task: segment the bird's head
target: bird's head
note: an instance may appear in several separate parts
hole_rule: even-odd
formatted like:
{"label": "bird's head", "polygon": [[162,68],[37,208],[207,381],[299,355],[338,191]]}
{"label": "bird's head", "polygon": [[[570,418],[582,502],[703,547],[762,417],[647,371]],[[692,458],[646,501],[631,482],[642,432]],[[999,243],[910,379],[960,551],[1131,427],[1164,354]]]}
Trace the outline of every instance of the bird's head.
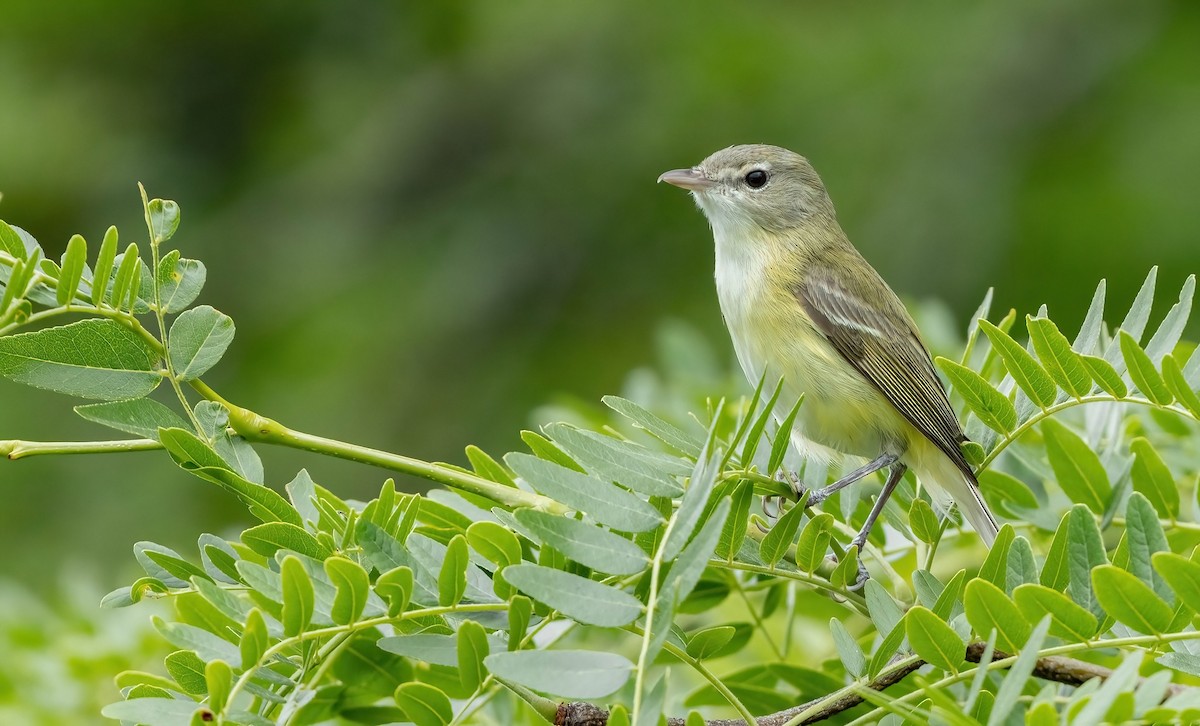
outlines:
{"label": "bird's head", "polygon": [[661,175],[658,180],[690,191],[714,228],[754,227],[776,232],[803,226],[816,216],[834,216],[833,206],[821,180],[805,157],[783,148],[770,145],[755,144],[732,146],[714,153],[692,168],[672,170]]}

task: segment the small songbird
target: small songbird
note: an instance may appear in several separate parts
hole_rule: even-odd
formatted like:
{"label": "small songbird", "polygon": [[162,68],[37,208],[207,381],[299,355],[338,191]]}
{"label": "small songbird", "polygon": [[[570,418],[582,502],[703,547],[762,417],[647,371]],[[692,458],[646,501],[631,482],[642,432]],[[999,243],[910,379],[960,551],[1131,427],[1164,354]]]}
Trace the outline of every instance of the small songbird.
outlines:
{"label": "small songbird", "polygon": [[[861,550],[874,523],[906,470],[911,468],[923,485],[943,507],[953,500],[989,547],[998,532],[998,524],[981,497],[977,481],[960,448],[964,436],[916,326],[898,297],[849,241],[840,226],[826,189],[807,159],[784,148],[767,145],[738,145],[716,152],[695,167],[664,172],[658,179],[690,191],[712,226],[716,250],[715,277],[720,306],[742,369],[753,384],[766,375],[768,385],[782,377],[784,394],[776,418],[804,395],[791,437],[806,455],[829,459],[836,452],[867,458],[870,462],[829,485],[809,490],[809,505],[817,505],[834,492],[878,470],[890,467],[884,486],[854,544]],[[858,587],[869,576],[860,561]]]}

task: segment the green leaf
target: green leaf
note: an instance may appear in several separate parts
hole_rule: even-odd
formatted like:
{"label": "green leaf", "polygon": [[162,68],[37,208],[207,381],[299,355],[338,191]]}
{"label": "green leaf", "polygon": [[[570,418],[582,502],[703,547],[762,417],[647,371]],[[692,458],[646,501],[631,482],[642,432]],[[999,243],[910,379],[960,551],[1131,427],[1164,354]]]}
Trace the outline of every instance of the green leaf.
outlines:
{"label": "green leaf", "polygon": [[207,681],[205,677],[205,663],[194,651],[179,650],[170,654],[165,658],[165,665],[168,672],[185,693],[196,696],[202,696],[207,694]]}
{"label": "green leaf", "polygon": [[73,301],[78,290],[87,258],[86,242],[82,236],[76,234],[71,237],[62,258],[62,268],[57,285],[56,294],[59,306],[66,306]]}
{"label": "green leaf", "polygon": [[123,309],[127,310],[131,309],[136,301],[140,284],[140,269],[141,263],[137,244],[130,244],[121,256],[113,283],[111,296],[109,300],[111,307],[119,310]]}
{"label": "green leaf", "polygon": [[749,512],[753,497],[753,483],[748,480],[742,480],[737,482],[733,489],[730,497],[731,505],[731,512],[724,525],[715,553],[719,558],[731,559],[740,551],[746,535],[749,518]]}
{"label": "green leaf", "polygon": [[62,326],[9,336],[0,337],[0,374],[19,383],[80,397],[110,401],[142,397],[154,390],[163,378],[153,368],[159,357],[140,336],[113,320],[103,319],[88,319]]}
{"label": "green leaf", "polygon": [[176,375],[180,380],[190,380],[198,378],[218,363],[233,340],[235,332],[233,320],[210,306],[204,305],[186,311],[179,315],[171,326],[169,341],[171,361]]}
{"label": "green leaf", "polygon": [[1070,581],[1070,576],[1067,556],[1069,544],[1068,526],[1072,515],[1069,512],[1062,517],[1053,537],[1040,573],[1040,584],[1060,592],[1064,591]]}
{"label": "green leaf", "polygon": [[469,549],[465,537],[461,535],[455,535],[447,546],[445,559],[442,564],[438,579],[439,605],[446,607],[457,604],[462,598],[467,588],[467,569],[469,562]]}
{"label": "green leaf", "polygon": [[1049,374],[1064,391],[1076,398],[1080,398],[1089,393],[1092,386],[1092,380],[1085,365],[1081,361],[1068,340],[1048,318],[1035,318],[1027,315],[1026,322],[1034,349]]}
{"label": "green leaf", "polygon": [[1169,552],[1156,552],[1151,557],[1154,568],[1165,580],[1172,589],[1179,600],[1196,612],[1200,612],[1200,565],[1180,555]]}
{"label": "green leaf", "polygon": [[867,581],[864,590],[865,599],[870,617],[879,633],[890,633],[903,618],[903,610],[882,585],[872,579]]}
{"label": "green leaf", "polygon": [[269,634],[262,610],[255,608],[250,611],[243,629],[239,645],[242,668],[251,669],[260,661],[268,647],[269,639]]}
{"label": "green leaf", "polygon": [[291,637],[297,635],[305,630],[312,618],[314,607],[314,599],[313,584],[308,573],[299,559],[289,554],[281,563],[282,601],[282,622],[285,635]]}
{"label": "green leaf", "polygon": [[769,474],[773,474],[781,468],[787,453],[795,420],[805,398],[802,394],[776,429],[775,437],[772,443],[772,447],[767,470]]}
{"label": "green leaf", "polygon": [[[676,590],[675,596],[681,601],[689,595],[697,584],[716,548],[722,529],[730,510],[730,501],[722,498],[706,524],[685,548],[675,561],[670,574]],[[660,608],[665,615],[666,608]]]}
{"label": "green leaf", "polygon": [[1152,361],[1146,353],[1129,333],[1119,330],[1120,350],[1128,368],[1128,372],[1137,389],[1151,401],[1162,406],[1168,405],[1173,401],[1173,397],[1165,382]]}
{"label": "green leaf", "polygon": [[717,476],[720,472],[720,456],[712,455],[697,460],[687,488],[667,530],[659,554],[662,561],[668,562],[677,557],[687,543],[706,510]]}
{"label": "green leaf", "polygon": [[166,314],[174,314],[186,310],[198,297],[206,281],[207,271],[203,263],[197,260],[181,258],[178,251],[172,251],[160,260],[157,273],[157,283],[159,287],[159,298],[162,311]]}
{"label": "green leaf", "polygon": [[159,428],[185,428],[187,425],[179,415],[166,406],[150,398],[131,399],[76,406],[74,411],[83,418],[109,427],[113,429],[150,439],[157,439]]}
{"label": "green leaf", "polygon": [[1082,355],[1087,355],[1096,351],[1100,341],[1100,332],[1103,326],[1103,317],[1106,292],[1106,281],[1102,278],[1097,286],[1083,323],[1072,347]]}
{"label": "green leaf", "polygon": [[1016,661],[1006,675],[998,691],[987,721],[987,726],[1000,726],[1009,716],[1029,681],[1038,660],[1038,653],[1045,639],[1049,625],[1049,620],[1042,620],[1033,630],[1026,639],[1022,639],[1022,644],[1027,646],[1021,652]]}
{"label": "green leaf", "polygon": [[1095,635],[1099,624],[1095,616],[1062,593],[1044,586],[1035,584],[1025,584],[1017,587],[1013,592],[1015,603],[1028,622],[1040,622],[1047,614],[1052,618],[1050,633],[1074,643],[1087,641]]}
{"label": "green leaf", "polygon": [[644,551],[631,541],[611,532],[579,520],[530,509],[521,509],[514,513],[518,521],[523,525],[544,544],[551,546],[571,559],[597,571],[620,575],[632,575],[643,571],[648,565],[649,561]]}
{"label": "green leaf", "polygon": [[324,570],[336,589],[336,594],[331,610],[331,618],[335,624],[344,625],[357,621],[362,614],[370,591],[370,583],[368,574],[362,566],[351,560],[339,556],[327,558],[324,562]]}
{"label": "green leaf", "polygon": [[1006,333],[988,321],[981,319],[978,323],[1004,362],[1006,367],[1016,383],[1030,398],[1035,404],[1044,409],[1053,404],[1057,393],[1057,388],[1053,380],[1025,348],[1020,345]]}
{"label": "green leaf", "polygon": [[519,650],[526,633],[533,611],[533,605],[531,600],[525,596],[515,595],[509,600],[508,617],[509,634],[508,650],[513,651]]}
{"label": "green leaf", "polygon": [[1087,609],[1101,621],[1106,613],[1095,596],[1091,578],[1091,572],[1093,568],[1107,563],[1107,556],[1099,529],[1091,513],[1084,505],[1077,505],[1069,512],[1068,532],[1068,550],[1067,554],[1069,578],[1069,593],[1074,601]]}
{"label": "green leaf", "polygon": [[1047,454],[1060,487],[1073,502],[1084,504],[1098,515],[1105,512],[1112,490],[1107,474],[1097,454],[1078,435],[1053,418],[1046,418],[1042,424]]}
{"label": "green leaf", "polygon": [[1160,634],[1169,627],[1172,617],[1172,610],[1152,589],[1132,574],[1113,565],[1101,565],[1092,570],[1092,580],[1096,596],[1103,608],[1120,622],[1140,632],[1147,634]]}
{"label": "green leaf", "polygon": [[180,210],[178,204],[174,201],[155,198],[148,202],[145,212],[146,220],[155,244],[169,240],[177,230],[180,220]]}
{"label": "green leaf", "polygon": [[[471,524],[466,531],[467,542],[472,548],[484,557],[501,568],[520,562],[522,558],[522,552],[520,543],[516,535],[501,525],[490,521],[479,521]],[[560,517],[555,517],[560,520],[566,518]]]}
{"label": "green leaf", "polygon": [[1136,492],[1129,497],[1126,512],[1126,534],[1125,539],[1129,555],[1129,562],[1126,569],[1152,588],[1160,597],[1169,603],[1173,603],[1173,596],[1166,583],[1152,568],[1152,557],[1156,552],[1171,551],[1166,537],[1153,506],[1142,494]]}
{"label": "green leaf", "polygon": [[1168,355],[1163,358],[1162,369],[1165,384],[1174,397],[1189,411],[1195,416],[1200,417],[1200,397],[1188,382],[1181,366],[1177,359],[1173,355]]}
{"label": "green leaf", "polygon": [[1017,414],[1012,402],[974,371],[956,362],[939,356],[935,361],[950,381],[955,391],[961,395],[969,409],[989,428],[1004,433],[1010,433],[1017,423]]}
{"label": "green leaf", "polygon": [[796,563],[798,568],[806,573],[811,574],[818,568],[825,557],[829,546],[834,519],[830,513],[822,512],[811,518],[801,533],[796,548]]}
{"label": "green leaf", "polygon": [[527,454],[511,453],[505,457],[506,463],[522,478],[540,493],[588,515],[597,521],[620,531],[641,532],[656,528],[663,523],[662,516],[649,503],[633,494],[601,479],[580,473]]}
{"label": "green leaf", "polygon": [[1191,274],[1185,280],[1180,292],[1178,300],[1167,313],[1148,343],[1145,349],[1152,362],[1159,364],[1177,345],[1186,327],[1192,306],[1196,282],[1195,274]]}
{"label": "green leaf", "polygon": [[997,586],[985,580],[975,579],[967,584],[964,595],[964,606],[968,622],[981,638],[986,638],[994,629],[997,633],[996,648],[1011,654],[1017,652],[1030,636],[1030,626],[1011,599]]}
{"label": "green leaf", "polygon": [[[1015,536],[1015,531],[1010,524],[1005,524],[1001,528],[984,562],[980,568],[978,576],[1002,589],[1007,589],[1007,568],[1009,551]],[[985,636],[986,632],[979,635]]]}
{"label": "green leaf", "polygon": [[[1038,578],[1038,573],[1030,543],[1025,537],[1017,537],[1013,541],[1008,554],[1005,590],[1010,596],[1015,588],[1022,584],[1037,582]],[[1037,622],[1033,620],[1029,622]]]}
{"label": "green leaf", "polygon": [[764,563],[772,568],[784,557],[795,539],[801,520],[805,515],[805,506],[807,499],[807,494],[785,513],[765,535],[760,544],[760,555]]}
{"label": "green leaf", "polygon": [[1117,398],[1125,398],[1128,394],[1128,389],[1120,373],[1103,357],[1089,355],[1080,355],[1080,359],[1091,377],[1103,391]]}
{"label": "green leaf", "polygon": [[181,429],[174,428],[159,430],[159,439],[175,462],[184,469],[233,493],[249,508],[250,512],[263,521],[282,521],[300,526],[304,523],[298,512],[280,495],[268,487],[250,482],[231,470],[228,465],[204,442],[191,432]]}
{"label": "green leaf", "polygon": [[966,644],[949,625],[930,610],[920,606],[915,606],[909,610],[905,617],[908,640],[915,653],[929,663],[948,672],[957,673],[959,667],[965,659],[966,651]]}
{"label": "green leaf", "polygon": [[617,396],[605,396],[602,400],[604,404],[672,448],[692,458],[699,457],[701,450],[701,442],[677,427],[656,416],[637,404]]}
{"label": "green leaf", "polygon": [[[781,377],[777,383],[772,394],[765,403],[762,410],[754,419],[743,439],[742,449],[739,459],[743,466],[748,467],[753,463],[755,455],[760,444],[768,421],[773,419],[772,415],[783,388],[784,381]],[[765,374],[760,381],[760,387],[765,381]],[[756,392],[755,401],[759,400],[760,393]],[[739,439],[735,437],[735,442]]]}
{"label": "green leaf", "polygon": [[178,726],[182,724],[190,724],[194,713],[207,714],[209,719],[215,718],[207,707],[193,701],[170,698],[146,697],[148,698],[136,698],[107,705],[100,711],[105,718],[147,726]]}
{"label": "green leaf", "polygon": [[233,664],[240,665],[240,658],[237,648],[217,635],[192,625],[165,621],[154,615],[151,620],[155,628],[164,639],[178,649],[193,651],[203,660],[222,659]]}
{"label": "green leaf", "polygon": [[934,603],[931,609],[940,619],[949,620],[953,611],[959,601],[966,575],[966,570],[959,570],[946,585]]}
{"label": "green leaf", "polygon": [[[865,655],[858,643],[845,627],[843,623],[837,618],[830,618],[830,630],[840,659],[849,675],[857,679],[865,672],[867,664]],[[730,638],[734,629],[730,628]]]}
{"label": "green leaf", "polygon": [[599,699],[614,693],[628,681],[633,665],[627,658],[616,653],[573,650],[527,650],[493,654],[484,660],[486,667],[499,678],[517,683],[538,691],[573,699]]}
{"label": "green leaf", "polygon": [[903,623],[898,623],[882,640],[880,644],[872,656],[868,665],[867,674],[869,678],[874,679],[882,670],[892,658],[903,642],[906,634],[906,630]]}
{"label": "green leaf", "polygon": [[93,274],[93,281],[91,299],[94,305],[101,306],[105,301],[105,297],[108,291],[108,283],[111,277],[115,259],[118,241],[118,232],[116,226],[110,226],[105,234],[99,251],[95,268]]}
{"label": "green leaf", "polygon": [[311,534],[298,525],[284,522],[268,522],[250,528],[244,531],[241,538],[243,543],[255,552],[266,557],[272,557],[276,551],[282,549],[303,554],[318,560],[331,556],[332,551],[323,545]]}
{"label": "green leaf", "polygon": [[1158,515],[1165,519],[1174,519],[1179,515],[1180,498],[1178,488],[1169,469],[1149,441],[1144,438],[1137,438],[1130,444],[1130,448],[1135,457],[1131,472],[1132,481],[1134,490],[1141,493],[1150,501]]}
{"label": "green leaf", "polygon": [[715,626],[700,630],[690,635],[687,642],[686,652],[698,660],[705,660],[718,654],[733,638],[737,630],[731,626]]}
{"label": "green leaf", "polygon": [[636,491],[649,495],[674,497],[683,493],[683,487],[672,475],[678,473],[684,474],[690,472],[690,466],[681,469],[683,461],[650,450],[632,442],[619,440],[610,436],[582,430],[561,423],[544,426],[546,433],[564,448],[592,474],[608,481],[616,482]]}
{"label": "green leaf", "polygon": [[228,697],[231,691],[233,678],[233,672],[229,664],[221,660],[212,660],[205,665],[205,675],[208,697],[208,705],[213,711],[220,713],[225,709]]}
{"label": "green leaf", "polygon": [[504,569],[503,576],[511,584],[538,601],[581,623],[606,627],[620,627],[635,621],[643,612],[642,602],[622,590],[570,573],[532,564],[521,564]]}
{"label": "green leaf", "polygon": [[0,251],[4,252],[17,260],[23,260],[27,259],[28,254],[25,243],[13,228],[1,219],[0,221]]}
{"label": "green leaf", "polygon": [[475,472],[481,476],[495,482],[511,487],[517,486],[511,475],[502,465],[481,449],[473,445],[467,445],[465,452]]}
{"label": "green leaf", "polygon": [[924,499],[914,498],[909,510],[909,524],[915,536],[924,543],[931,544],[937,541],[941,532],[937,516],[930,505]]}
{"label": "green leaf", "polygon": [[446,726],[453,718],[453,707],[448,697],[439,689],[427,684],[418,682],[410,682],[399,685],[394,694],[394,700],[410,721],[418,726]]}
{"label": "green leaf", "polygon": [[480,687],[487,674],[482,662],[489,655],[490,649],[486,633],[482,625],[474,621],[464,619],[457,632],[456,648],[458,672],[465,691],[474,692]]}
{"label": "green leaf", "polygon": [[406,566],[399,566],[380,575],[375,584],[375,591],[389,603],[388,613],[390,617],[395,617],[406,610],[412,595],[414,584],[414,574],[412,569]]}

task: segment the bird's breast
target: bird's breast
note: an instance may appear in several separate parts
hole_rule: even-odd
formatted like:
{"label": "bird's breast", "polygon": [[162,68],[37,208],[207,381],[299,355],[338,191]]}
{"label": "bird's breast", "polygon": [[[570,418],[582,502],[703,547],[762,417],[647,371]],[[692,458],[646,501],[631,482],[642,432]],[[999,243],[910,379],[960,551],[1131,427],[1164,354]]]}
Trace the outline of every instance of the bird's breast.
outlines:
{"label": "bird's breast", "polygon": [[792,292],[788,277],[796,274],[761,249],[724,250],[718,243],[716,277],[719,301],[739,363],[752,385],[765,376],[768,390],[782,376],[785,390],[777,405],[776,418],[783,418],[802,394],[806,400],[796,421],[796,431],[803,439],[840,452],[863,456],[875,456],[906,426],[880,392],[842,357],[804,311]]}

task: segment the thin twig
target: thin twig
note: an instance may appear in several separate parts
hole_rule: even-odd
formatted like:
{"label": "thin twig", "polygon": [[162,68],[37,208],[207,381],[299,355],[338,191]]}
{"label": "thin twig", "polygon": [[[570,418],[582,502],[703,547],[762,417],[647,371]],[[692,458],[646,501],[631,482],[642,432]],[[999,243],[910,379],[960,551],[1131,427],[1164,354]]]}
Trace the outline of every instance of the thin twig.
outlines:
{"label": "thin twig", "polygon": [[[798,726],[822,721],[862,704],[865,700],[851,689],[844,689],[834,694],[827,695],[773,714],[755,719],[755,726]],[[1076,659],[1062,656],[1044,656],[1037,661],[1033,673],[1035,677],[1070,685],[1078,686],[1094,678],[1105,679],[1112,675],[1113,670]],[[605,726],[608,722],[608,711],[588,703],[560,703],[554,722],[555,726]],[[876,691],[882,691],[897,683],[927,663],[914,655],[896,660],[879,677],[864,686]],[[979,663],[986,644],[981,642],[974,642],[967,646],[966,661]],[[712,719],[705,721],[706,726],[748,726],[744,719]],[[1191,690],[1184,686],[1171,683],[1164,697],[1169,697]],[[1008,654],[995,650],[992,662],[1013,658]],[[684,726],[685,718],[668,718],[668,726]],[[791,720],[803,714],[799,721]]]}

